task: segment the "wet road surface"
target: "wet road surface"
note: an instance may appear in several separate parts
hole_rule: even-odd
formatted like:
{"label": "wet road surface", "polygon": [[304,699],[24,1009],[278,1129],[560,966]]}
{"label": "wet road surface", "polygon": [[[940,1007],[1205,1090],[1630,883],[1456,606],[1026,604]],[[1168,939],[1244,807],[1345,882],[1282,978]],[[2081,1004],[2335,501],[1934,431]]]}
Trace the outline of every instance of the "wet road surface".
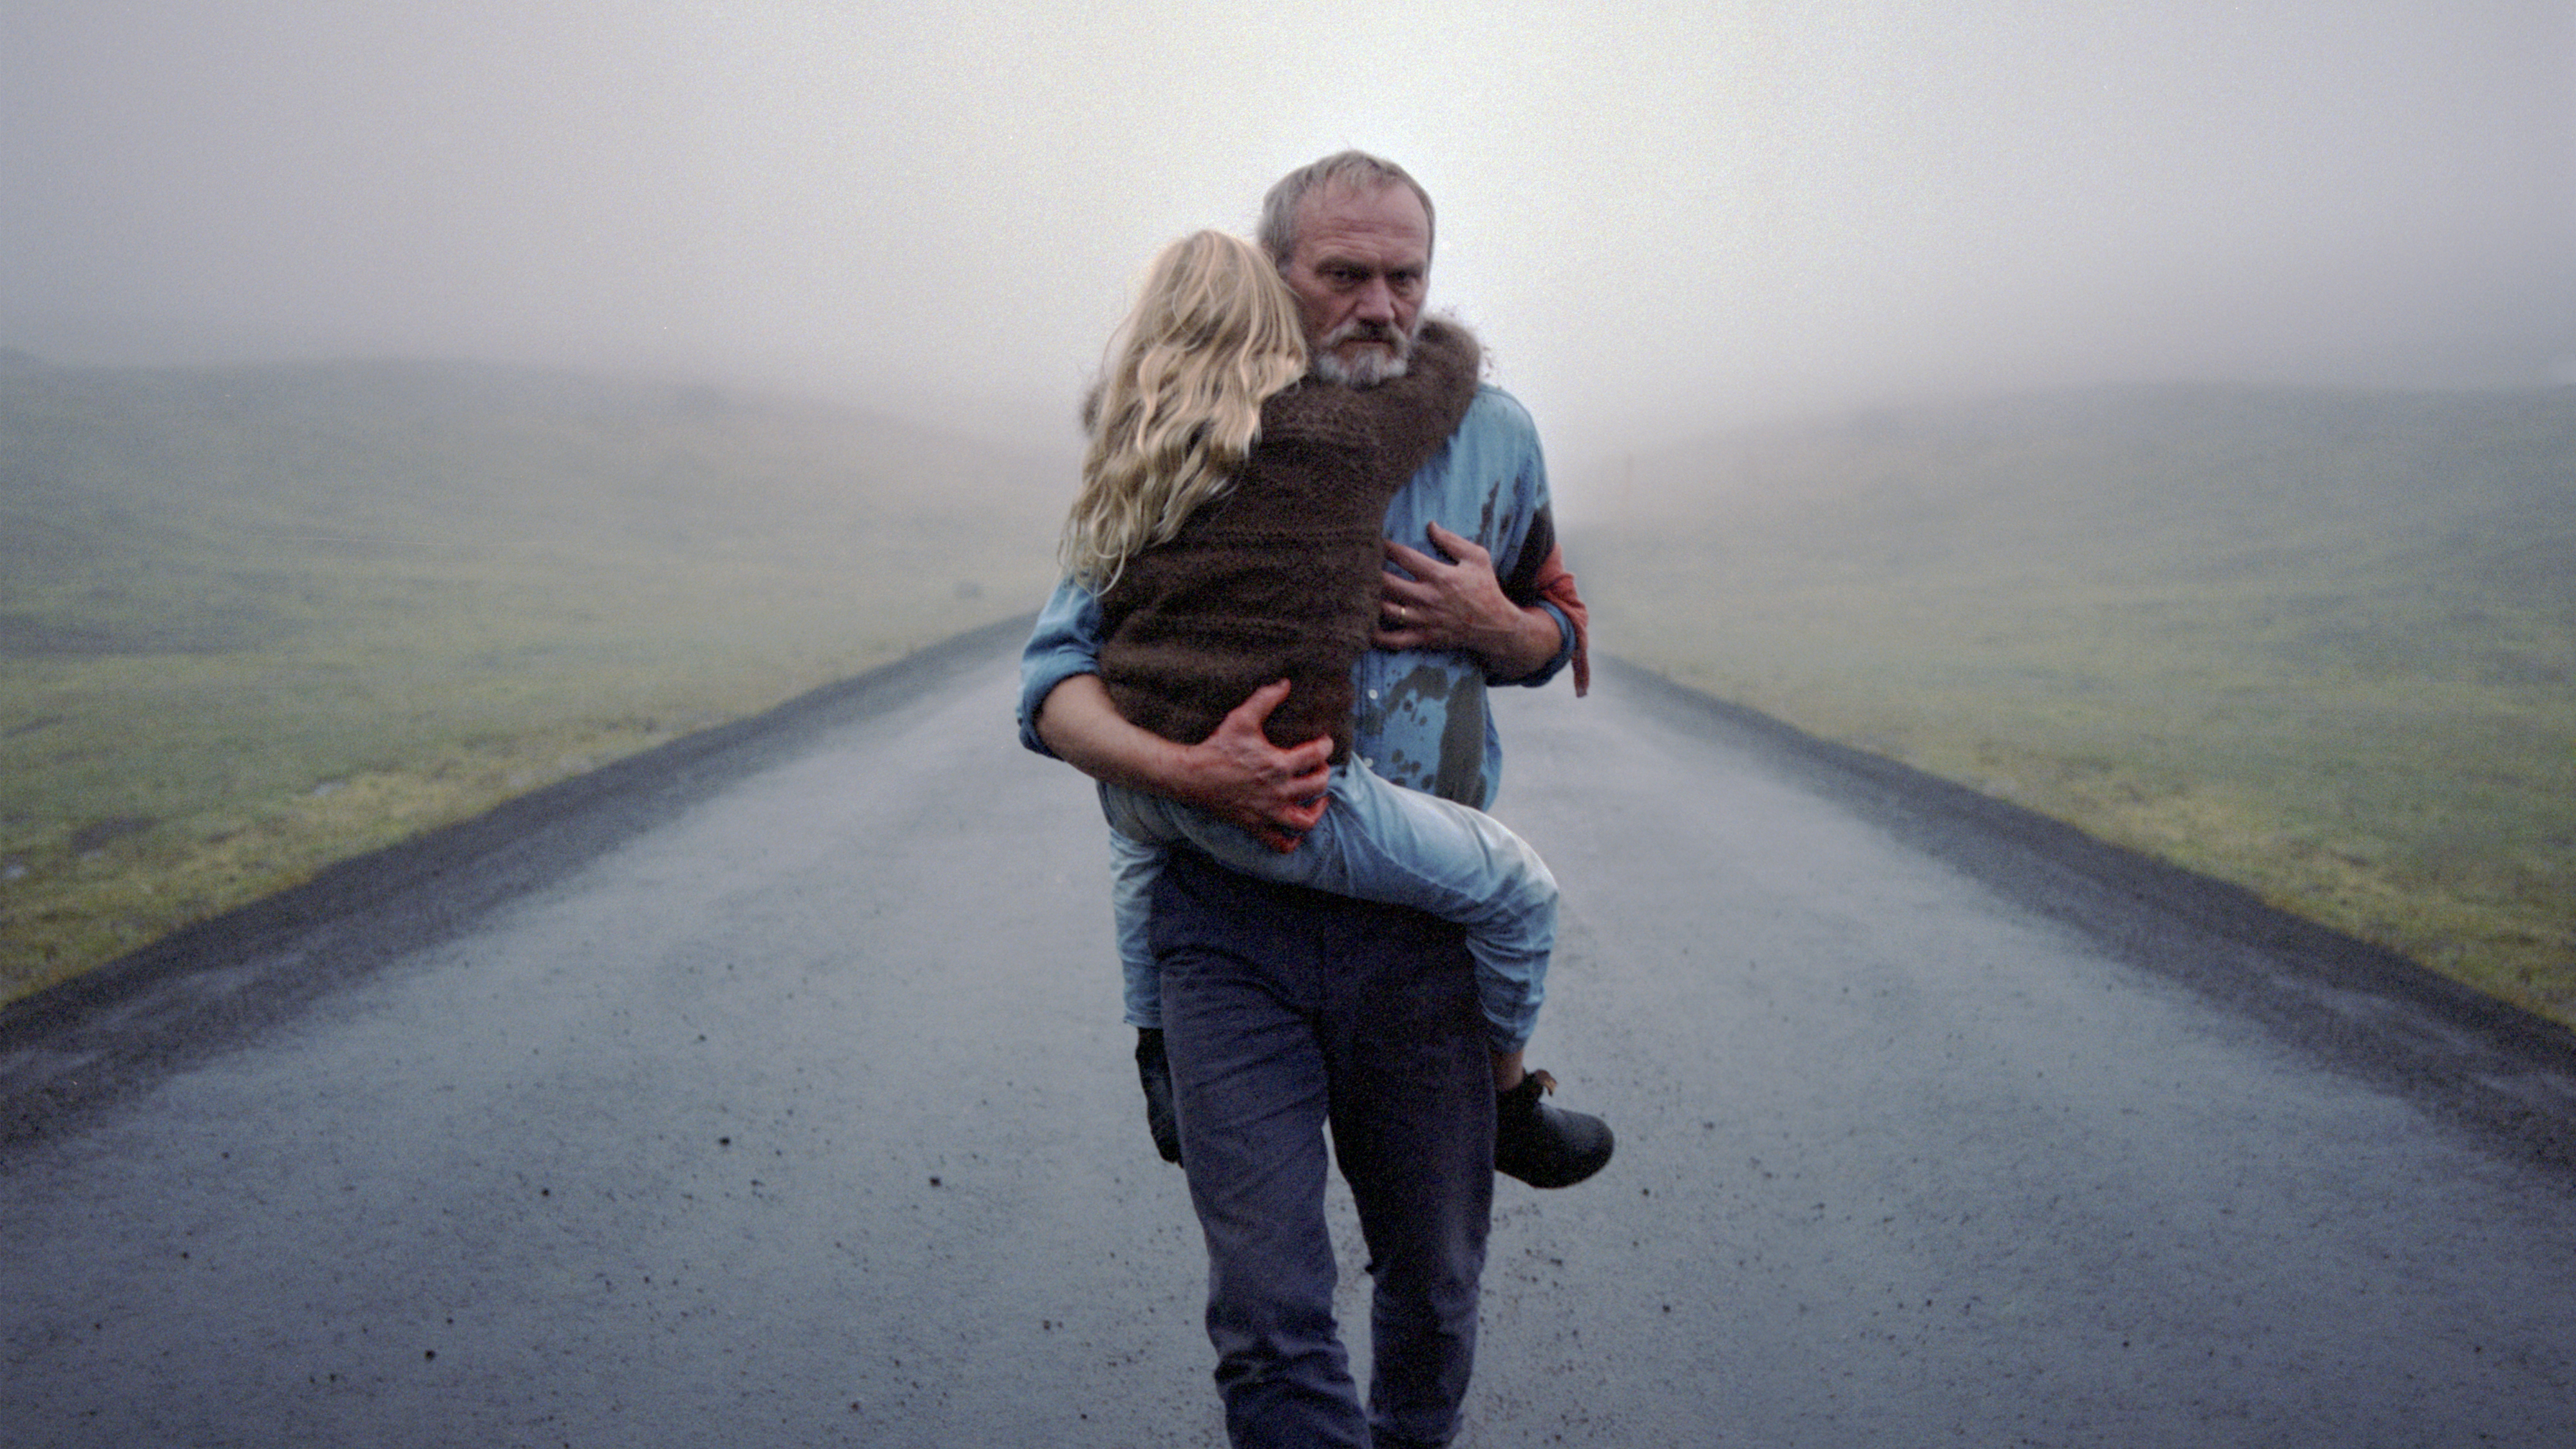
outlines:
{"label": "wet road surface", "polygon": [[[15,1445],[1220,1445],[1199,1313],[1202,1265],[1179,1174],[1151,1156],[1117,1009],[1097,809],[1076,775],[1019,751],[1009,731],[1014,631],[994,630],[752,724],[612,769],[380,858],[0,1019],[0,1442]],[[1553,1194],[1501,1183],[1467,1445],[2563,1445],[2576,1442],[2576,1067],[2567,1034],[2480,1006],[2368,952],[1985,801],[1787,734],[1614,667],[1590,699],[1512,691],[1497,702],[1511,759],[1500,813],[1544,850],[1567,889],[1568,930],[1532,1059],[1622,1133],[1617,1162],[1596,1182]],[[1361,1259],[1336,1188],[1347,1279]]]}

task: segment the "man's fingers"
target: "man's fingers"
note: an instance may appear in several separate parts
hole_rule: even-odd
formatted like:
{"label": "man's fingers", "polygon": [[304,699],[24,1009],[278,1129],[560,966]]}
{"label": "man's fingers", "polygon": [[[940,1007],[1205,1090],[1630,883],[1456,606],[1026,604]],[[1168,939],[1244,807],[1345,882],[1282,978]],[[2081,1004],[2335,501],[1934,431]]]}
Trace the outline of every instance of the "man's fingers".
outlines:
{"label": "man's fingers", "polygon": [[1439,595],[1434,585],[1387,574],[1381,592],[1381,606],[1390,608],[1417,607],[1433,602]]}
{"label": "man's fingers", "polygon": [[[1418,579],[1440,565],[1441,561],[1396,540],[1386,539],[1383,543],[1386,556]],[[1390,582],[1405,582],[1393,579],[1390,575]]]}
{"label": "man's fingers", "polygon": [[1270,818],[1247,826],[1254,836],[1279,853],[1290,853],[1299,847],[1305,834],[1319,822],[1329,803],[1327,796],[1319,794],[1309,799],[1275,806],[1269,812]]}
{"label": "man's fingers", "polygon": [[1322,777],[1328,773],[1333,747],[1333,737],[1328,734],[1319,736],[1284,751],[1287,765],[1297,777],[1315,777],[1319,790]]}
{"label": "man's fingers", "polygon": [[1464,536],[1453,532],[1436,522],[1427,524],[1427,537],[1442,552],[1462,564],[1471,563],[1490,564],[1490,554],[1483,546]]}
{"label": "man's fingers", "polygon": [[1281,854],[1293,852],[1302,841],[1304,834],[1318,823],[1329,803],[1326,797],[1319,795],[1310,800],[1281,807],[1273,811],[1273,821],[1254,827],[1254,833]]}
{"label": "man's fingers", "polygon": [[1229,714],[1233,717],[1240,717],[1257,730],[1291,691],[1291,681],[1284,678],[1259,687]]}
{"label": "man's fingers", "polygon": [[1280,770],[1267,788],[1268,799],[1261,809],[1262,821],[1253,829],[1273,849],[1286,853],[1294,850],[1305,832],[1313,828],[1327,809],[1333,739],[1327,734],[1284,751],[1278,758]]}

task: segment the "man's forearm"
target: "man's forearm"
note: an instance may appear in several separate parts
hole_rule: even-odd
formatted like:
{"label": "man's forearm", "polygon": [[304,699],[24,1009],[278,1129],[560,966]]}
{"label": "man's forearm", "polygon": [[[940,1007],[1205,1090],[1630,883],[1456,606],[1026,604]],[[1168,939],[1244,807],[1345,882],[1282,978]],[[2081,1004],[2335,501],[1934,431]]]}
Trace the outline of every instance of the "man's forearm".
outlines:
{"label": "man's forearm", "polygon": [[1564,648],[1566,635],[1556,615],[1541,606],[1517,607],[1512,618],[1498,627],[1480,632],[1466,645],[1485,666],[1488,677],[1499,683],[1523,679],[1548,666]]}
{"label": "man's forearm", "polygon": [[1094,778],[1172,799],[1257,833],[1276,849],[1287,850],[1322,816],[1333,742],[1329,734],[1285,750],[1273,746],[1262,729],[1269,714],[1289,692],[1286,681],[1263,687],[1227,715],[1209,738],[1193,746],[1174,743],[1130,723],[1118,711],[1097,675],[1077,674],[1058,683],[1041,702],[1033,728],[1054,754]]}
{"label": "man's forearm", "polygon": [[1094,778],[1206,808],[1206,803],[1188,793],[1199,783],[1186,764],[1185,748],[1130,723],[1117,711],[1098,675],[1082,674],[1068,677],[1048,693],[1037,717],[1036,730],[1049,749],[1061,759]]}

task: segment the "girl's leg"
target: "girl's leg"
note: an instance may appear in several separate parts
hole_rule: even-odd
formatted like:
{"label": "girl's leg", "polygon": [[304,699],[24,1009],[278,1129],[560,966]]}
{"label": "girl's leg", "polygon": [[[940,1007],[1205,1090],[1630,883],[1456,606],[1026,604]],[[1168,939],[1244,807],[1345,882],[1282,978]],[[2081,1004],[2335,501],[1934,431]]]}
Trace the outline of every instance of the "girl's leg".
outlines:
{"label": "girl's leg", "polygon": [[1113,925],[1122,968],[1125,1021],[1138,1029],[1136,1060],[1146,1101],[1148,1130],[1163,1160],[1178,1163],[1181,1155],[1172,1084],[1163,1034],[1160,977],[1149,939],[1152,892],[1166,862],[1168,847],[1145,843],[1114,830],[1111,835]]}
{"label": "girl's leg", "polygon": [[1147,934],[1152,889],[1162,870],[1168,847],[1141,841],[1114,829],[1111,833],[1111,897],[1115,941],[1122,968],[1125,1024],[1142,1029],[1160,1029],[1161,1023],[1159,978]]}
{"label": "girl's leg", "polygon": [[1168,844],[1188,843],[1238,873],[1360,899],[1418,909],[1465,926],[1492,1048],[1498,1053],[1519,1049],[1535,1026],[1555,930],[1557,886],[1535,850],[1484,813],[1389,784],[1355,760],[1332,772],[1329,809],[1293,852],[1275,851],[1249,833],[1167,800],[1114,786],[1102,786],[1101,799],[1113,828],[1133,839]]}

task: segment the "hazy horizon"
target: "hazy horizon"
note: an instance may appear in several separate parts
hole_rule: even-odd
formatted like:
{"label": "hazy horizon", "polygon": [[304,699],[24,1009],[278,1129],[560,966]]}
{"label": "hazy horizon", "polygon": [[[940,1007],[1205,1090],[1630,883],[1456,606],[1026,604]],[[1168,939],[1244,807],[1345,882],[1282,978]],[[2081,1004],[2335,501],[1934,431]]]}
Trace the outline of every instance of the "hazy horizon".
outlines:
{"label": "hazy horizon", "polygon": [[2095,381],[2182,380],[2465,386],[2576,383],[2576,6],[2562,3],[2179,5],[2142,13],[1865,3],[1825,15],[1766,3],[1519,14],[1513,6],[1030,6],[1008,16],[895,6],[470,3],[425,10],[252,0],[177,15],[147,3],[0,4],[11,38],[0,60],[0,343],[66,362],[420,355],[670,373],[846,400],[1015,447],[1070,445],[1073,400],[1151,251],[1194,225],[1249,229],[1260,193],[1285,169],[1350,144],[1405,163],[1440,207],[1431,301],[1483,335],[1501,381],[1532,407],[1567,489],[1724,423],[1899,399]]}

